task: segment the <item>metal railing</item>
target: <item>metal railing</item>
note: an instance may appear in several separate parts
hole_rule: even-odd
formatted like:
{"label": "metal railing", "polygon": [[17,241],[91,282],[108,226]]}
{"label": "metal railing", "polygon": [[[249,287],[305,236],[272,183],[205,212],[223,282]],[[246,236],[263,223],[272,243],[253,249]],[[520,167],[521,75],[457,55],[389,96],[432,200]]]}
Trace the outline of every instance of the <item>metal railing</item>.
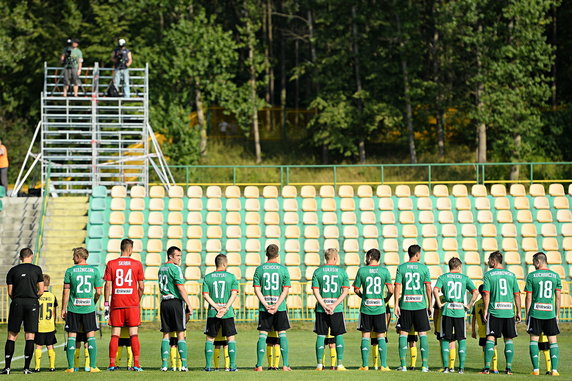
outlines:
{"label": "metal railing", "polygon": [[[366,164],[344,165],[216,165],[170,166],[171,171],[176,175],[178,185],[237,185],[242,186],[251,185],[258,186],[273,185],[277,186],[292,185],[358,185],[367,184],[371,185],[386,184],[390,185],[405,184],[413,185],[420,184],[485,184],[502,183],[506,184],[517,183],[572,183],[572,162],[536,162],[504,163],[438,163],[416,164]],[[520,166],[521,179],[510,180],[510,169],[515,166]],[[256,181],[256,171],[264,171],[265,181]]]}

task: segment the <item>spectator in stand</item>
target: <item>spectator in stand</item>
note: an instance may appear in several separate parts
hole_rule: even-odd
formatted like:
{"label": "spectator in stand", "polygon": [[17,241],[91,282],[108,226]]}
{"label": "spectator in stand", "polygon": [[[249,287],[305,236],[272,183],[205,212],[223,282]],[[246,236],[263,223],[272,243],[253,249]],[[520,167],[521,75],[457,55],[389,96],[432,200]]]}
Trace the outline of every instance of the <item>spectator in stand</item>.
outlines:
{"label": "spectator in stand", "polygon": [[122,78],[123,80],[123,93],[124,97],[129,98],[130,96],[130,90],[129,73],[128,68],[132,62],[132,56],[131,51],[126,48],[126,43],[125,39],[120,39],[118,42],[118,47],[113,50],[112,57],[112,61],[114,64],[114,85],[118,91],[120,87]]}
{"label": "spectator in stand", "polygon": [[69,86],[73,85],[74,96],[77,97],[80,83],[80,75],[83,63],[83,56],[81,50],[78,48],[79,44],[79,39],[69,39],[65,48],[61,56],[61,62],[64,66],[64,83],[63,96],[66,97]]}
{"label": "spectator in stand", "polygon": [[8,156],[8,152],[6,148],[2,143],[2,141],[0,138],[0,186],[4,186],[6,193],[8,189],[8,169],[9,165]]}

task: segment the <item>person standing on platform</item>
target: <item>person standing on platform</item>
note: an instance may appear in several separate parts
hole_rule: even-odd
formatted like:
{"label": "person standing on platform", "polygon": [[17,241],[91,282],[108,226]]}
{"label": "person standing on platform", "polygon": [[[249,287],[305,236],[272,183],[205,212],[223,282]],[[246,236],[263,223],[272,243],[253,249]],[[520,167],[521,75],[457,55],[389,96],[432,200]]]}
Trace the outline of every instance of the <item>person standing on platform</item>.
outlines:
{"label": "person standing on platform", "polygon": [[8,169],[9,165],[8,156],[8,152],[6,146],[3,145],[1,138],[0,139],[0,186],[4,186],[6,193],[8,189]]}
{"label": "person standing on platform", "polygon": [[83,56],[82,52],[79,48],[79,39],[69,39],[60,59],[62,64],[64,65],[64,81],[63,96],[67,98],[68,89],[71,84],[73,87],[74,96],[77,97],[80,83],[80,75],[83,63]]}
{"label": "person standing on platform", "polygon": [[130,80],[128,67],[132,64],[132,56],[131,51],[126,48],[126,43],[125,39],[120,39],[118,42],[118,45],[114,50],[111,58],[114,65],[114,70],[113,79],[114,85],[119,92],[120,85],[123,80],[123,94],[125,98],[130,98]]}

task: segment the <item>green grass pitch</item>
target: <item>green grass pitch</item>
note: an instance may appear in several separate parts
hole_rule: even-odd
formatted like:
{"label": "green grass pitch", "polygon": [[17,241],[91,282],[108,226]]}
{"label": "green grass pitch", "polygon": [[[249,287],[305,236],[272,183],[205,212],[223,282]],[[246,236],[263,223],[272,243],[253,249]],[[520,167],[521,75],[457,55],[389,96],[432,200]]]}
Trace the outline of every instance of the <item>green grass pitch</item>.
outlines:
{"label": "green grass pitch", "polygon": [[[360,337],[356,329],[356,323],[348,323],[348,332],[345,337],[346,342],[344,365],[349,368],[348,372],[325,371],[315,372],[315,336],[310,323],[301,323],[293,322],[293,327],[288,333],[292,372],[273,371],[253,372],[252,368],[255,363],[257,333],[253,324],[239,324],[237,340],[238,349],[237,361],[239,369],[238,373],[218,372],[207,373],[202,371],[204,364],[204,339],[202,324],[192,323],[188,331],[189,359],[190,373],[160,372],[160,343],[161,335],[156,324],[144,324],[140,334],[141,346],[141,365],[146,371],[139,373],[122,370],[114,372],[105,371],[108,364],[107,354],[110,331],[107,327],[103,328],[103,337],[98,339],[98,365],[103,372],[98,374],[86,374],[82,371],[74,374],[65,374],[66,360],[62,346],[56,349],[56,363],[58,371],[52,374],[46,371],[48,363],[47,352],[42,355],[43,372],[25,377],[46,380],[78,379],[108,380],[122,378],[145,380],[154,380],[160,377],[168,377],[172,379],[222,379],[245,381],[266,380],[276,378],[287,380],[313,379],[318,380],[345,380],[349,377],[359,377],[364,380],[371,380],[390,377],[401,380],[415,380],[421,377],[425,380],[441,380],[448,379],[481,380],[488,378],[523,380],[530,376],[531,368],[528,346],[528,336],[520,324],[519,337],[515,339],[516,350],[512,377],[503,374],[486,376],[476,373],[482,368],[482,352],[475,339],[468,338],[468,355],[465,374],[441,374],[436,371],[441,367],[440,354],[434,335],[430,335],[430,373],[422,373],[418,371],[384,373],[375,371],[361,372],[356,369],[361,365],[360,354]],[[572,325],[568,324],[562,327],[563,333],[559,336],[560,348],[560,379],[572,379]],[[398,365],[397,336],[392,329],[389,335],[390,342],[388,364],[394,370]],[[14,360],[12,366],[13,374],[4,378],[13,379],[22,376],[23,359]],[[16,348],[15,358],[23,356],[23,337],[19,337]],[[499,344],[499,368],[504,369],[503,344]],[[63,343],[63,330],[59,326],[58,335],[58,346]],[[544,359],[542,355],[540,361],[542,375],[544,367]],[[420,355],[417,363],[420,368]],[[543,375],[538,378],[549,378]]]}

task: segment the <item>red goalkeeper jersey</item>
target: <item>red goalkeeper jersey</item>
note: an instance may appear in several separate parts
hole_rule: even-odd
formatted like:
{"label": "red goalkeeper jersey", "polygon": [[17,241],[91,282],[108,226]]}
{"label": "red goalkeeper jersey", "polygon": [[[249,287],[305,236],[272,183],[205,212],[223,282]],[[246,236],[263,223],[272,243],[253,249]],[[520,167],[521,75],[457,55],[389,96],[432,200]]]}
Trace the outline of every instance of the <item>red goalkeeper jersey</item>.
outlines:
{"label": "red goalkeeper jersey", "polygon": [[113,309],[118,308],[140,307],[140,298],[138,288],[138,282],[144,280],[144,274],[143,267],[140,261],[126,257],[120,257],[108,262],[105,271],[104,280],[112,282],[111,302],[110,307]]}

